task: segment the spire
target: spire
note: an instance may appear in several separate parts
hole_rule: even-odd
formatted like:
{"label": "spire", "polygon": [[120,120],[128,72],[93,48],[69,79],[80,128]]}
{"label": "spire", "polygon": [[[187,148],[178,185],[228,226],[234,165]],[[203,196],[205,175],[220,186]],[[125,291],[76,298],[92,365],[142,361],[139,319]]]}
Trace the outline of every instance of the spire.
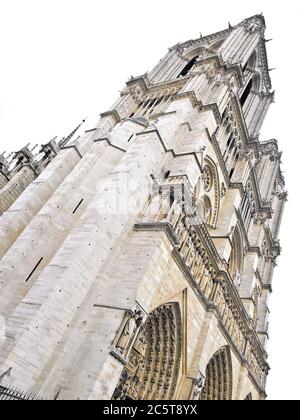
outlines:
{"label": "spire", "polygon": [[86,119],[87,118],[83,119],[81,123],[65,138],[64,136],[59,143],[60,148],[61,147],[64,147],[73,137],[86,120]]}

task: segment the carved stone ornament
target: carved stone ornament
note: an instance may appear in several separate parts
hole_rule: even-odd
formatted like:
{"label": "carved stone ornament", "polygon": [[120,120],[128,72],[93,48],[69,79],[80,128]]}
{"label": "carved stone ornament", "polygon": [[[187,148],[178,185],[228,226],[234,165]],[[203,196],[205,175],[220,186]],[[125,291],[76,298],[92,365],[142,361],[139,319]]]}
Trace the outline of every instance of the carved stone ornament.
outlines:
{"label": "carved stone ornament", "polygon": [[281,159],[281,152],[279,152],[278,148],[278,144],[276,140],[272,140],[265,143],[260,144],[260,151],[262,154],[263,155],[269,155],[272,161],[279,160]]}
{"label": "carved stone ornament", "polygon": [[212,189],[213,185],[213,176],[212,171],[210,167],[211,166],[205,165],[203,173],[203,180],[204,188],[205,192],[209,192]]}
{"label": "carved stone ornament", "polygon": [[252,149],[248,151],[241,152],[240,156],[241,158],[245,158],[248,162],[251,168],[253,168],[257,165],[258,161],[258,160],[255,155],[255,153],[253,149]]}
{"label": "carved stone ornament", "polygon": [[259,224],[262,225],[266,223],[269,219],[269,217],[267,213],[263,212],[256,212],[253,217],[254,221],[255,224]]}
{"label": "carved stone ornament", "polygon": [[205,383],[205,376],[199,371],[197,378],[193,380],[193,381],[192,400],[199,400],[201,394],[203,390]]}
{"label": "carved stone ornament", "polygon": [[221,187],[221,196],[222,198],[225,197],[225,196],[227,192],[227,190],[224,182],[222,182]]}
{"label": "carved stone ornament", "polygon": [[114,344],[112,354],[117,357],[125,360],[132,346],[133,342],[136,337],[141,326],[143,322],[143,315],[141,310],[135,310],[133,311],[126,311],[125,316],[122,323]]}
{"label": "carved stone ornament", "polygon": [[180,309],[178,303],[170,303],[161,306],[150,313],[145,323],[141,328],[133,343],[129,354],[127,363],[124,368],[119,381],[112,398],[114,400],[122,400],[126,399],[137,400],[169,400],[174,398],[178,380],[181,360],[182,332]]}

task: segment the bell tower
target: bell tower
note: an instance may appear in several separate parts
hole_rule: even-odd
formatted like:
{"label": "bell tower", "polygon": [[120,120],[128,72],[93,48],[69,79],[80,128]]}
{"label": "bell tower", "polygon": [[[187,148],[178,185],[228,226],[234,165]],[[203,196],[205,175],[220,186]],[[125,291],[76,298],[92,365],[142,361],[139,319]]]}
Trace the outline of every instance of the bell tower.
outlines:
{"label": "bell tower", "polygon": [[[261,141],[260,131],[269,107],[274,100],[267,60],[264,17],[256,15],[222,31],[172,46],[150,73],[130,78],[113,107],[102,114],[97,124],[75,140],[72,136],[60,142],[52,141],[50,158],[5,207],[0,219],[0,327],[0,395],[11,395],[13,387],[52,399],[257,400],[266,398],[268,321],[268,299],[272,289],[272,276],[280,250],[278,234],[287,194],[280,166],[281,156],[276,140]],[[2,158],[3,188],[12,192],[16,186],[7,161]]]}

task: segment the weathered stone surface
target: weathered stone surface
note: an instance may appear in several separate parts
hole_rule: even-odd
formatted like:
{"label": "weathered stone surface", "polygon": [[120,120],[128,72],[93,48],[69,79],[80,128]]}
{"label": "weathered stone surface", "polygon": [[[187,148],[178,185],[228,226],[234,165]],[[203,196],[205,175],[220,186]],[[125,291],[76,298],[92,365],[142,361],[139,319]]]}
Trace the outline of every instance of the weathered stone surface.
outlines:
{"label": "weathered stone surface", "polygon": [[236,399],[264,399],[267,373],[268,304],[273,272],[280,249],[278,238],[280,222],[287,195],[280,167],[281,154],[276,141],[259,142],[257,136],[268,108],[273,99],[267,65],[264,38],[265,22],[262,16],[254,16],[227,30],[174,46],[150,73],[130,80],[112,109],[102,114],[97,125],[73,142],[74,133],[57,143],[53,141],[43,147],[37,157],[26,147],[16,154],[10,163],[2,156],[0,161],[0,267],[0,381],[49,398],[72,399]]}

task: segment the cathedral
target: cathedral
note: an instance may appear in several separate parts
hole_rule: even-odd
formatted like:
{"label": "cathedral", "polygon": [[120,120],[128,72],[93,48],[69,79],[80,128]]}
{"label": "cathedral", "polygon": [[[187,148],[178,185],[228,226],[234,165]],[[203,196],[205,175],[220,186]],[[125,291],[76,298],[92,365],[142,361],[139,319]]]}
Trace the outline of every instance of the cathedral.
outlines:
{"label": "cathedral", "polygon": [[93,400],[262,400],[267,398],[266,383],[269,370],[267,350],[269,306],[273,272],[280,252],[279,229],[287,194],[281,168],[281,154],[276,140],[261,140],[260,131],[269,107],[274,101],[267,59],[264,16],[256,15],[214,34],[174,45],[150,72],[138,77],[131,77],[112,108],[101,114],[97,123],[77,138],[79,126],[67,138],[52,140],[38,149],[27,146],[12,155],[0,155],[0,399]]}

